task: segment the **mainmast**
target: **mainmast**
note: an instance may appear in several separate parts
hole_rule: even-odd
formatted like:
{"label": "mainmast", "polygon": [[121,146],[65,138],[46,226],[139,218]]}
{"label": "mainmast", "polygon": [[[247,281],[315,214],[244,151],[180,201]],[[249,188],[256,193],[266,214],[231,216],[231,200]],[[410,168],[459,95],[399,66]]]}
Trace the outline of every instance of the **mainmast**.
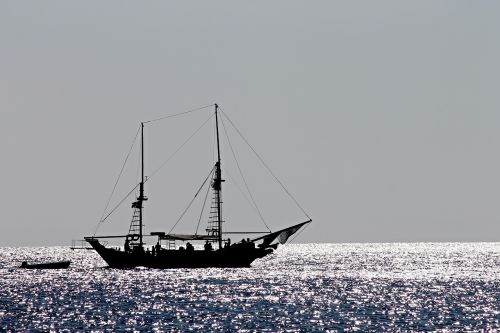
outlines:
{"label": "mainmast", "polygon": [[138,199],[137,197],[139,204],[138,206],[139,210],[139,245],[142,249],[143,245],[143,201],[147,200],[144,195],[144,182],[145,178],[144,173],[144,123],[141,123],[141,174],[140,191]]}
{"label": "mainmast", "polygon": [[218,106],[219,105],[215,104],[216,131],[217,143],[217,148],[218,158],[216,164],[216,173],[213,187],[215,191],[217,204],[217,219],[218,237],[219,249],[223,248],[222,247],[222,224],[221,201],[221,184],[223,181],[221,175],[221,167],[220,146],[219,139],[218,116]]}

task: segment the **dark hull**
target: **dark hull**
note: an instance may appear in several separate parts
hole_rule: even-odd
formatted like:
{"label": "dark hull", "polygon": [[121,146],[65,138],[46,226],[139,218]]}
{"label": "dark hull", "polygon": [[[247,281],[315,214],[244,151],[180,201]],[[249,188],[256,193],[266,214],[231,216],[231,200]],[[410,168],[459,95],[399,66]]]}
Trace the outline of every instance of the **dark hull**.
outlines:
{"label": "dark hull", "polygon": [[162,250],[154,256],[151,254],[138,251],[134,252],[126,252],[115,249],[105,247],[96,239],[89,239],[88,241],[97,252],[111,268],[131,268],[141,266],[143,267],[165,269],[174,268],[199,268],[218,267],[223,268],[236,267],[249,267],[254,260],[261,258],[273,252],[272,249],[253,248],[253,244],[240,244],[214,251],[196,250]]}
{"label": "dark hull", "polygon": [[69,267],[71,262],[69,261],[62,261],[60,262],[43,263],[37,264],[25,264],[23,263],[20,268],[31,269],[65,269]]}

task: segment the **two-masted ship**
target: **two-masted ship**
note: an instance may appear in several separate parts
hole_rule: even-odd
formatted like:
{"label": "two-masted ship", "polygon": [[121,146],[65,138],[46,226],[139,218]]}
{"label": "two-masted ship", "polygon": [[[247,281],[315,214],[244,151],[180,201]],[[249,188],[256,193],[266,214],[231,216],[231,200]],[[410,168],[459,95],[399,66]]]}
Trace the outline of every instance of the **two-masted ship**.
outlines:
{"label": "two-masted ship", "polygon": [[[151,268],[196,268],[219,267],[249,267],[253,261],[271,254],[281,244],[286,243],[289,238],[304,226],[312,221],[307,215],[308,220],[274,232],[270,231],[252,239],[248,238],[232,243],[228,236],[236,232],[224,232],[223,226],[221,194],[223,185],[221,162],[221,154],[219,138],[219,114],[218,105],[214,103],[217,152],[217,158],[212,168],[210,185],[214,193],[212,221],[204,234],[178,234],[162,232],[152,232],[148,235],[144,234],[143,212],[144,208],[144,202],[148,200],[145,194],[145,184],[147,180],[144,173],[144,122],[140,125],[141,151],[141,175],[136,200],[132,203],[133,217],[127,234],[112,236],[96,236],[96,235],[84,238],[111,268],[131,268],[140,266]],[[125,238],[123,248],[108,247],[102,240],[108,238]],[[144,242],[146,236],[157,238],[150,249]],[[181,241],[183,246],[178,247],[171,245]],[[195,247],[191,242],[203,243]]]}

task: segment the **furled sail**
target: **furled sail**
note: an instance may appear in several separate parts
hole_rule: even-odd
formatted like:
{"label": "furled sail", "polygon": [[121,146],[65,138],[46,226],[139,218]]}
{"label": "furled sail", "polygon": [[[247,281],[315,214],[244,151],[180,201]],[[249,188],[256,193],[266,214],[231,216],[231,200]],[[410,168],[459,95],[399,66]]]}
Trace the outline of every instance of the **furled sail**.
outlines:
{"label": "furled sail", "polygon": [[186,234],[167,234],[164,232],[151,232],[150,234],[153,236],[157,236],[161,239],[176,240],[186,241],[191,240],[208,240],[210,241],[217,240],[217,236],[208,235]]}
{"label": "furled sail", "polygon": [[287,228],[271,233],[265,236],[259,237],[252,240],[253,242],[261,240],[264,242],[258,246],[264,248],[265,248],[270,246],[272,242],[278,239],[279,243],[283,244],[294,234],[303,226],[311,222],[312,220],[306,221]]}

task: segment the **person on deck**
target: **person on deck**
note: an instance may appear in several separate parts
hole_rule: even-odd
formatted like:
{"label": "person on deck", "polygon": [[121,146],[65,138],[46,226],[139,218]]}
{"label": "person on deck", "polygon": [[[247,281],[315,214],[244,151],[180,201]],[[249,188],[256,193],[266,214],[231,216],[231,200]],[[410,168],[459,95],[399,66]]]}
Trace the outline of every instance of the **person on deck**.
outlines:
{"label": "person on deck", "polygon": [[124,251],[126,252],[130,252],[130,249],[129,240],[130,239],[126,238],[124,246]]}

